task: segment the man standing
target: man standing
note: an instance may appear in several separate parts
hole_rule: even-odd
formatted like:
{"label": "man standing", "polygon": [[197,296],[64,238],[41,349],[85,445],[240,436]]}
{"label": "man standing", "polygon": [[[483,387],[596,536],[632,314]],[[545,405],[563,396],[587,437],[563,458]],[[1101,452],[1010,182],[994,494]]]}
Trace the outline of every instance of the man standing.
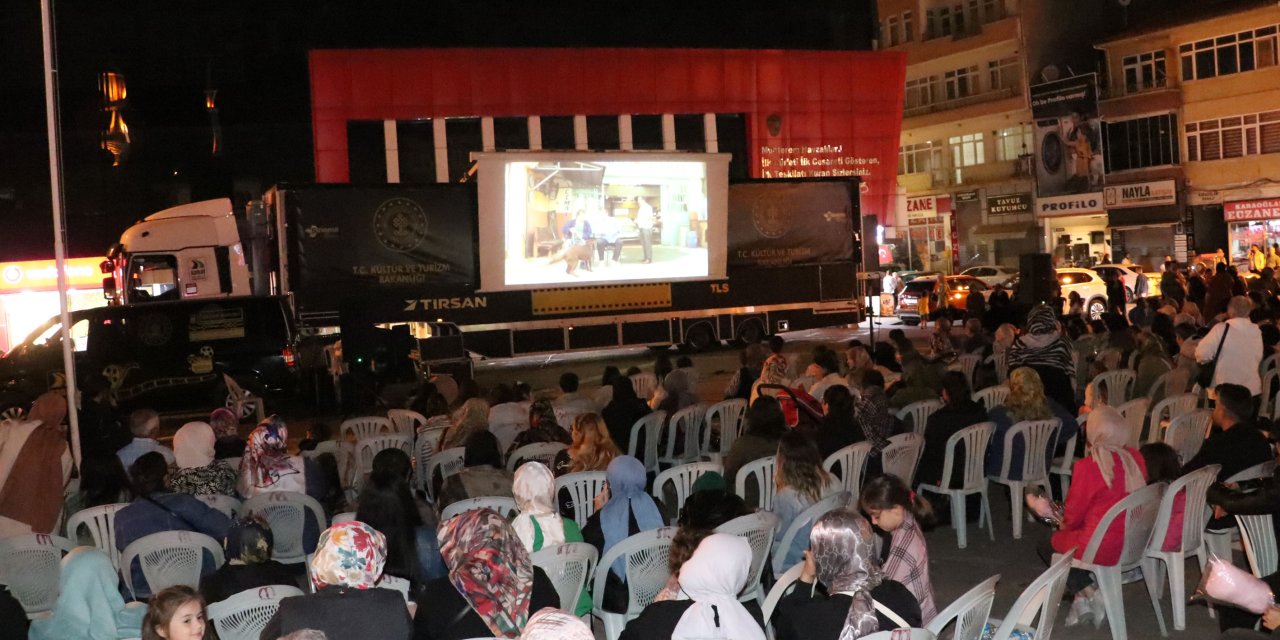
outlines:
{"label": "man standing", "polygon": [[[1255,411],[1262,390],[1259,372],[1263,346],[1260,329],[1248,318],[1253,305],[1248,298],[1241,296],[1232,297],[1227,305],[1228,321],[1216,323],[1196,347],[1195,357],[1198,363],[1204,364],[1216,360],[1216,365],[1210,386],[1216,388],[1220,385],[1238,385],[1248,390],[1249,395],[1253,396]],[[1252,418],[1251,413],[1244,418]]]}
{"label": "man standing", "polygon": [[655,221],[654,208],[649,204],[644,196],[637,196],[637,207],[636,222],[639,232],[643,253],[643,264],[652,264],[652,240],[651,236]]}
{"label": "man standing", "polygon": [[1271,268],[1274,272],[1280,272],[1280,244],[1273,243],[1268,250],[1267,261],[1267,267]]}

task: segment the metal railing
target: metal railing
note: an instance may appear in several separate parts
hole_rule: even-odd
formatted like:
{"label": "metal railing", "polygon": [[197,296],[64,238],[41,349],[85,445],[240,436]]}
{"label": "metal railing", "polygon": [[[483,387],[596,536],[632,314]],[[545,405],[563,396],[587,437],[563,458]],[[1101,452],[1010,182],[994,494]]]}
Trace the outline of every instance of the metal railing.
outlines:
{"label": "metal railing", "polygon": [[967,106],[1010,98],[1020,94],[1020,86],[1010,86],[950,100],[937,101],[904,109],[904,117],[911,117],[955,109]]}

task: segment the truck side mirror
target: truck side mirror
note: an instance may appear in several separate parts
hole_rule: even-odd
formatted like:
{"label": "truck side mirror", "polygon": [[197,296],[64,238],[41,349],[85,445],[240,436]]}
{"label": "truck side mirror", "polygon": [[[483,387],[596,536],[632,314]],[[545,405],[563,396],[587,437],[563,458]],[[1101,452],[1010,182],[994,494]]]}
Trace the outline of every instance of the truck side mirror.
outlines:
{"label": "truck side mirror", "polygon": [[102,279],[102,286],[104,298],[111,300],[115,300],[117,296],[116,291],[116,281],[114,276],[108,276]]}

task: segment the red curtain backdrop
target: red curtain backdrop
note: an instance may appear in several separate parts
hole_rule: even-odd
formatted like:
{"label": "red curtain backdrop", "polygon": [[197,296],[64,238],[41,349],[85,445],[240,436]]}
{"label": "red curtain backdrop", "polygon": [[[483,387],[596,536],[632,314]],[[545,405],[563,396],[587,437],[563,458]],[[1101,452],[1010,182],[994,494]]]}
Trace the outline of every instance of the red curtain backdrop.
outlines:
{"label": "red curtain backdrop", "polygon": [[[551,115],[746,113],[750,170],[753,177],[791,177],[825,175],[861,175],[863,179],[863,215],[878,214],[882,224],[891,225],[903,100],[906,55],[893,52],[666,49],[479,49],[312,50],[310,64],[316,178],[318,182],[348,182],[347,121],[352,120],[403,120],[420,118]],[[782,118],[778,135],[770,135],[767,121],[772,114]]]}

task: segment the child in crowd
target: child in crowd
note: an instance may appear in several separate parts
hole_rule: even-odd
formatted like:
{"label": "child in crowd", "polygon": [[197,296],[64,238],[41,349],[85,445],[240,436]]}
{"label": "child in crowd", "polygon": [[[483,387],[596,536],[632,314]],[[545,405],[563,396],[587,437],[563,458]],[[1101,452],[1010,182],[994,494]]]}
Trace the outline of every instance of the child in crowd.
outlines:
{"label": "child in crowd", "polygon": [[148,610],[143,622],[142,640],[200,640],[204,638],[206,624],[205,603],[200,594],[190,587],[182,585],[167,588],[154,595],[150,601]]}
{"label": "child in crowd", "polygon": [[892,536],[882,568],[885,577],[904,584],[919,603],[923,622],[927,623],[935,617],[937,612],[929,570],[929,556],[922,528],[932,527],[935,521],[931,504],[913,491],[898,477],[886,474],[873,479],[862,490],[860,505],[875,526]]}

